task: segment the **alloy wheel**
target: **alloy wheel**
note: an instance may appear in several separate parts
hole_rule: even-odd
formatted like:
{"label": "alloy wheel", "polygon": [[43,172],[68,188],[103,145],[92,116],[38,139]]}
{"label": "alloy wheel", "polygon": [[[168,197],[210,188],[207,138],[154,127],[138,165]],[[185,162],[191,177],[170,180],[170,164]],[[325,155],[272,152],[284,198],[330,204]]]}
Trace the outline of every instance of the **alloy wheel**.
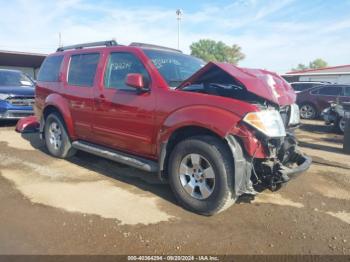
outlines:
{"label": "alloy wheel", "polygon": [[52,146],[53,146],[55,150],[59,150],[62,144],[62,132],[60,127],[58,123],[54,121],[50,124],[49,129],[49,141]]}
{"label": "alloy wheel", "polygon": [[311,105],[303,105],[300,109],[300,114],[302,118],[306,119],[310,119],[314,118],[314,117],[316,113],[314,107]]}
{"label": "alloy wheel", "polygon": [[215,175],[214,170],[212,166],[206,158],[199,154],[193,153],[184,157],[181,162],[178,173],[180,178],[181,184],[187,193],[193,197],[197,199],[202,200],[206,199],[213,193],[215,185]]}

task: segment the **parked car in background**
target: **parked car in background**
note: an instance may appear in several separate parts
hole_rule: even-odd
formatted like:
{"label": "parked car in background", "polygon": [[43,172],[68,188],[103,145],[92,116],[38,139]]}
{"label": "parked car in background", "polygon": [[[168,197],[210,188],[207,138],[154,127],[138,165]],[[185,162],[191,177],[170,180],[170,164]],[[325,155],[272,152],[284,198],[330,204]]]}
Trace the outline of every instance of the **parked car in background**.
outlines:
{"label": "parked car in background", "polygon": [[[292,129],[299,125],[299,110],[295,102],[296,96],[289,84],[277,74],[264,70],[240,68],[230,64],[211,62],[205,65],[203,61],[173,49],[146,44],[134,43],[129,46],[118,45],[114,40],[59,48],[56,53],[47,56],[41,67],[36,87],[36,111],[40,124],[40,132],[49,153],[58,158],[66,158],[75,154],[76,150],[82,150],[147,171],[158,173],[161,180],[168,181],[178,201],[185,207],[200,214],[211,215],[226,209],[242,194],[257,194],[252,184],[276,190],[284,183],[307,169],[312,160],[299,151]],[[22,130],[23,119],[17,126],[17,130]]]}
{"label": "parked car in background", "polygon": [[34,98],[34,83],[32,79],[27,75],[20,71],[14,70],[0,69],[0,119],[18,119],[24,117],[29,116],[34,114],[33,110]]}
{"label": "parked car in background", "polygon": [[290,83],[290,84],[295,92],[298,93],[314,87],[327,84],[331,84],[328,82],[318,82],[310,81],[308,82],[294,82]]}
{"label": "parked car in background", "polygon": [[329,106],[330,101],[335,101],[339,103],[344,102],[350,102],[350,85],[327,84],[327,85],[318,86],[301,92],[297,94],[297,103],[300,108],[300,114],[301,118],[306,119],[314,119],[317,117],[319,117],[322,111]]}
{"label": "parked car in background", "polygon": [[323,110],[321,114],[324,120],[326,125],[333,125],[336,131],[344,134],[346,121],[345,118],[345,111],[342,105],[338,104],[340,103],[331,102],[329,107]]}

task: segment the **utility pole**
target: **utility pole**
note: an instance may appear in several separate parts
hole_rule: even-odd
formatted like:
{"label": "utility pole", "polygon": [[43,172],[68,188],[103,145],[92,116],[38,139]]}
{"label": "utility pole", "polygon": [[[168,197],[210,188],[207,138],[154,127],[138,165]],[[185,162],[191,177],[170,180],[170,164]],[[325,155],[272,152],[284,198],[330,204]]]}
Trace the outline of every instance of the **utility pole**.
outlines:
{"label": "utility pole", "polygon": [[59,32],[59,48],[63,46],[62,41],[61,32]]}
{"label": "utility pole", "polygon": [[182,18],[183,12],[181,9],[177,9],[176,11],[177,19],[177,27],[178,25],[177,32],[178,30],[177,35],[177,48],[180,49],[180,23]]}

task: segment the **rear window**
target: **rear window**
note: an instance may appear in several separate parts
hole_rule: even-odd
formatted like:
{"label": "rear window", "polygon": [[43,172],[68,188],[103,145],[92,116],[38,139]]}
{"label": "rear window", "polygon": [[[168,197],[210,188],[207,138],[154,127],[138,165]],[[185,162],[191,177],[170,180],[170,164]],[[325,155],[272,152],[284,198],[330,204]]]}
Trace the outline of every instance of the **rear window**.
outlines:
{"label": "rear window", "polygon": [[91,53],[87,54],[72,55],[71,57],[68,75],[68,84],[71,85],[90,87],[94,86],[93,85],[97,67],[99,60],[100,55],[97,53]]}
{"label": "rear window", "polygon": [[61,56],[51,56],[46,58],[41,66],[40,70],[38,74],[38,81],[55,82],[59,81],[59,74],[63,58],[62,54]]}

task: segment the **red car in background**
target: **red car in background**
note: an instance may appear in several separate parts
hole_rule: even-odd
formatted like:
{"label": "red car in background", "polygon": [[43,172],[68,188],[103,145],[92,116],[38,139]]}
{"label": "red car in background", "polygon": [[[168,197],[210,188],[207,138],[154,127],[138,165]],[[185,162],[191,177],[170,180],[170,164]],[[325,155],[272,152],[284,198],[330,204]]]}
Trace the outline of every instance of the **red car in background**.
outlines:
{"label": "red car in background", "polygon": [[301,118],[308,119],[314,119],[318,117],[325,108],[329,107],[331,101],[336,101],[340,103],[345,102],[350,102],[350,85],[330,84],[328,85],[323,85],[308,89],[297,94],[297,103],[300,108],[300,114]]}

